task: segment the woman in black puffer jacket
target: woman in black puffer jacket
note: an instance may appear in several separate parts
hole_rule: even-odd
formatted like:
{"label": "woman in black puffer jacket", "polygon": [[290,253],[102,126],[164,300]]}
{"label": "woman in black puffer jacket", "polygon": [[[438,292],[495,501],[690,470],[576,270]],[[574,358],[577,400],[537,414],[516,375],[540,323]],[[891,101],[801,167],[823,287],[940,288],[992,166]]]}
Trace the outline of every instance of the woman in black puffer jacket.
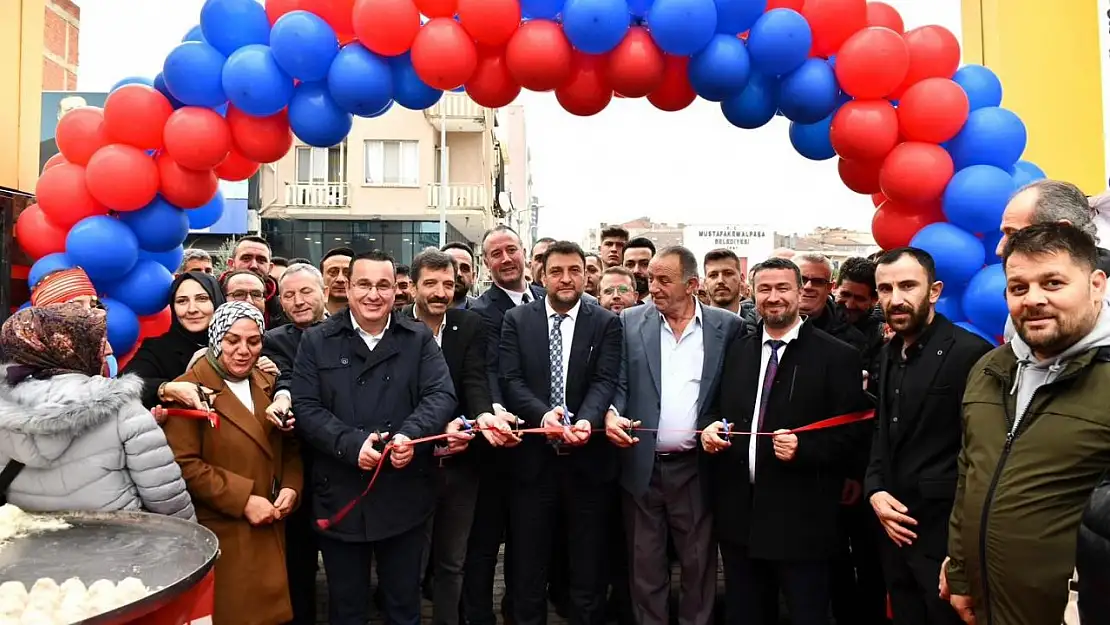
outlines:
{"label": "woman in black puffer jacket", "polygon": [[1104,476],[1098,487],[1094,490],[1083,515],[1078,537],[1077,554],[1079,609],[1082,623],[1098,625],[1110,623],[1110,477]]}

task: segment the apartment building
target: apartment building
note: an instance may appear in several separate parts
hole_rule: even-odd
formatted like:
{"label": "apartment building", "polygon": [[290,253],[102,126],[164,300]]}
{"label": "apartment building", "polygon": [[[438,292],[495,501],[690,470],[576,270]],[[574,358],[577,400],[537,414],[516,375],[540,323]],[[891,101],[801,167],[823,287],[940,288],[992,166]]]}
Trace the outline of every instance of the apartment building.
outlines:
{"label": "apartment building", "polygon": [[520,234],[526,248],[530,248],[536,238],[535,227],[539,206],[533,188],[531,153],[527,140],[527,132],[523,105],[510,105],[498,110],[497,138],[504,158],[504,192],[508,196],[500,202],[505,210],[505,222]]}
{"label": "apartment building", "polygon": [[81,17],[81,8],[71,0],[46,0],[45,7],[43,51],[43,79],[42,88],[46,91],[65,91],[77,89],[78,53]]}
{"label": "apartment building", "polygon": [[[478,105],[462,93],[448,93],[432,108],[415,112],[395,105],[387,114],[372,119],[356,118],[351,132],[344,142],[330,148],[315,148],[298,143],[283,160],[262,168],[259,187],[261,231],[274,248],[274,255],[306,258],[315,263],[331,247],[348,246],[359,252],[378,248],[391,254],[400,263],[408,264],[423,248],[439,245],[441,198],[445,204],[447,241],[477,242],[484,231],[505,218],[499,199],[504,183],[502,150],[495,135],[496,111]],[[441,167],[441,149],[446,157],[446,168]]]}

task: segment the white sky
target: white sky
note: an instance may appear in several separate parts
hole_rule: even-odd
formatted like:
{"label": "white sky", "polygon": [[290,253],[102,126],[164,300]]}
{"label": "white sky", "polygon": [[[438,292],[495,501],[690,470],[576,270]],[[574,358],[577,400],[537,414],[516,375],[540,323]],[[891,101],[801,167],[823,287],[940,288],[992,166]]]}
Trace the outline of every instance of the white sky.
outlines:
{"label": "white sky", "polygon": [[[535,190],[544,208],[540,214],[540,235],[577,240],[600,221],[621,222],[645,215],[658,222],[767,224],[779,232],[806,232],[817,226],[840,226],[869,231],[873,209],[870,199],[847,190],[839,180],[834,160],[814,163],[796,154],[787,138],[788,122],[779,117],[759,130],[741,130],[729,125],[720,113],[719,105],[699,100],[688,109],[674,114],[657,111],[645,100],[615,100],[604,112],[591,118],[577,118],[563,111],[551,93],[526,93],[517,101],[525,106],[528,138],[531,150]],[[165,57],[189,28],[197,23],[203,0],[76,0],[82,12],[78,90],[104,91],[120,78],[133,75],[155,76]],[[960,36],[960,0],[885,0],[900,11],[908,28],[938,23]]]}

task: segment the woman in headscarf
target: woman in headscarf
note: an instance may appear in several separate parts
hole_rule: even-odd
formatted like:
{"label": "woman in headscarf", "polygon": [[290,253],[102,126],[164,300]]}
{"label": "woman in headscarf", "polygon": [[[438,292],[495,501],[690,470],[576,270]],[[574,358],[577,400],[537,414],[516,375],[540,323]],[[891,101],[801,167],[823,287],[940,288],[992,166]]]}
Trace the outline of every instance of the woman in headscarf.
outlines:
{"label": "woman in headscarf", "polygon": [[245,302],[229,302],[217,308],[210,323],[207,354],[177,381],[212,389],[212,407],[220,418],[219,428],[211,428],[208,422],[171,417],[163,426],[197,508],[197,520],[219,536],[221,556],[216,565],[214,625],[278,625],[292,619],[285,566],[284,519],[293,511],[303,486],[302,463],[293,437],[282,432],[266,415],[275,378],[256,367],[262,348],[264,318],[257,308]]}
{"label": "woman in headscarf", "polygon": [[45,307],[33,307],[18,311],[0,327],[0,343],[11,362],[2,366],[0,381],[0,466],[22,465],[6,492],[8,502],[30,511],[84,510],[89,511],[144,510],[194,520],[194,509],[166,437],[140,399],[143,381],[131,374],[114,380],[106,376],[106,313],[89,309],[79,302]]}

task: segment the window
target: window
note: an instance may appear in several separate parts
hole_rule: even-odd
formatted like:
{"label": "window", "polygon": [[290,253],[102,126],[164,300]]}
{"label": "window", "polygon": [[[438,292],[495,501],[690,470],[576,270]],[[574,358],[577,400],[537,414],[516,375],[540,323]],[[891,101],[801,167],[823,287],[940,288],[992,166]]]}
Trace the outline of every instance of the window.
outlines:
{"label": "window", "polygon": [[419,185],[419,170],[418,141],[392,141],[366,140],[365,145],[365,184],[379,186],[408,186],[413,187]]}
{"label": "window", "polygon": [[301,183],[311,183],[342,182],[342,156],[343,144],[329,148],[301,146],[296,147],[296,182]]}

